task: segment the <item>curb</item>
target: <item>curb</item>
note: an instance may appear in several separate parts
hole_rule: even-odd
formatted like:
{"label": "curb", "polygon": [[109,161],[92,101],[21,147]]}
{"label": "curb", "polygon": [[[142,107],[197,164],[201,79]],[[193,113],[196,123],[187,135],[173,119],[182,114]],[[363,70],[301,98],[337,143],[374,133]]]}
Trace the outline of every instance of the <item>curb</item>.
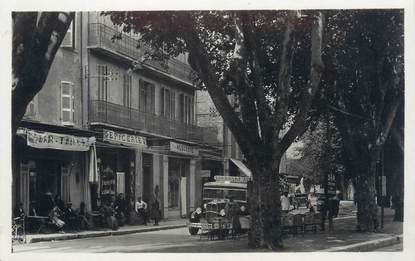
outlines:
{"label": "curb", "polygon": [[185,227],[187,226],[184,224],[182,225],[174,225],[166,226],[152,227],[135,229],[127,230],[109,231],[95,232],[83,234],[65,234],[57,236],[32,238],[26,242],[29,243],[33,243],[49,241],[56,241],[76,239],[89,238],[109,236],[113,236],[130,234],[157,231],[173,229]]}
{"label": "curb", "polygon": [[393,236],[391,237],[373,240],[365,242],[348,245],[347,246],[335,247],[324,250],[322,251],[331,252],[360,252],[371,251],[388,246],[389,246],[403,242],[403,235],[396,235],[398,236]]}

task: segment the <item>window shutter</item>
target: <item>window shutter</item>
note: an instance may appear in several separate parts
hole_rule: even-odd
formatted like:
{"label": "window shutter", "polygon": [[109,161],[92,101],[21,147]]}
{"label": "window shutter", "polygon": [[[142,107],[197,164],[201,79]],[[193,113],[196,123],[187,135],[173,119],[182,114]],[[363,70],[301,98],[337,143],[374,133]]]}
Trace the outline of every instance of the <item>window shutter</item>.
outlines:
{"label": "window shutter", "polygon": [[151,85],[151,113],[155,114],[155,86],[153,85]]}
{"label": "window shutter", "polygon": [[141,112],[145,112],[146,108],[146,102],[145,104],[146,94],[145,89],[144,82],[141,78],[139,81],[139,109]]}
{"label": "window shutter", "polygon": [[175,93],[173,90],[171,93],[171,119],[174,120],[175,120],[175,108],[176,110],[175,101]]}
{"label": "window shutter", "polygon": [[62,81],[61,84],[61,120],[62,124],[67,125],[73,125],[74,121],[74,98],[73,83],[70,82],[66,82]]}
{"label": "window shutter", "polygon": [[160,91],[160,114],[161,116],[165,116],[165,88],[161,88]]}

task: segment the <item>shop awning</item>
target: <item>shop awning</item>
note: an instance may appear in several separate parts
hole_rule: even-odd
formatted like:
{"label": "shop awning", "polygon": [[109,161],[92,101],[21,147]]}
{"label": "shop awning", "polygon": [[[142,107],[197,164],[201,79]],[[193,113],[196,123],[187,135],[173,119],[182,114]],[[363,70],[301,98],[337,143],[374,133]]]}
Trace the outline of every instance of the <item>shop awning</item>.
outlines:
{"label": "shop awning", "polygon": [[239,160],[231,158],[230,160],[243,172],[246,176],[251,177],[252,175],[251,171],[247,168],[243,162]]}
{"label": "shop awning", "polygon": [[66,134],[62,134],[50,132],[33,130],[24,128],[19,128],[16,133],[25,137],[27,141],[28,146],[40,149],[51,149],[71,151],[89,151],[91,146],[96,142],[95,137],[83,137]]}

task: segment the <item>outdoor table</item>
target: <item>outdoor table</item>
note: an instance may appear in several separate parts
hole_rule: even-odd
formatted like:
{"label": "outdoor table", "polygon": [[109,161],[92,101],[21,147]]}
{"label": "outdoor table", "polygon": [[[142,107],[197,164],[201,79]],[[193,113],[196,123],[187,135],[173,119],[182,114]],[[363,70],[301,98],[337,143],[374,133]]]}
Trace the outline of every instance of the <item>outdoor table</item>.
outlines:
{"label": "outdoor table", "polygon": [[39,225],[38,229],[36,233],[40,233],[41,230],[46,227],[47,222],[49,219],[49,217],[45,216],[27,216],[28,221],[31,223],[30,220],[32,220],[39,224]]}

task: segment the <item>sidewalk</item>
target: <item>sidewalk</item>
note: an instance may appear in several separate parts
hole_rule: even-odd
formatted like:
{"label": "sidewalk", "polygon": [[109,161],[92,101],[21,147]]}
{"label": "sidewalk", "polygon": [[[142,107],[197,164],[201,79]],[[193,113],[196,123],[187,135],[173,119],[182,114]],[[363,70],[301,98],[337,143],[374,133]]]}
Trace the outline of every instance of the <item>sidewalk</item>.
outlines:
{"label": "sidewalk", "polygon": [[147,226],[141,225],[137,225],[133,226],[129,225],[123,226],[116,230],[115,231],[107,228],[94,230],[89,230],[77,232],[67,232],[64,234],[57,233],[51,234],[30,234],[26,235],[26,243],[33,243],[45,241],[66,240],[84,238],[98,237],[120,235],[138,233],[171,229],[185,227],[187,219],[178,219],[176,220],[170,220],[160,221],[159,226],[153,226],[151,222]]}
{"label": "sidewalk", "polygon": [[285,252],[308,252],[317,251],[334,252],[371,251],[386,246],[392,245],[403,241],[403,222],[393,222],[393,210],[385,209],[384,228],[374,232],[364,233],[356,231],[356,217],[344,218],[339,218],[334,220],[334,232],[324,231],[319,231],[315,234],[309,232],[304,236],[290,237],[284,240]]}
{"label": "sidewalk", "polygon": [[[355,216],[341,217],[334,219],[334,231],[331,232],[327,231],[328,227],[326,223],[326,231],[319,231],[315,234],[311,232],[306,233],[304,237],[300,235],[295,237],[290,236],[283,241],[285,249],[282,252],[312,252],[316,251],[333,252],[373,251],[379,248],[396,244],[403,241],[403,222],[393,222],[394,210],[385,207],[384,224],[384,228],[380,229],[376,232],[364,233],[356,231],[356,227],[357,221]],[[380,223],[380,208],[378,212],[379,221]]]}

